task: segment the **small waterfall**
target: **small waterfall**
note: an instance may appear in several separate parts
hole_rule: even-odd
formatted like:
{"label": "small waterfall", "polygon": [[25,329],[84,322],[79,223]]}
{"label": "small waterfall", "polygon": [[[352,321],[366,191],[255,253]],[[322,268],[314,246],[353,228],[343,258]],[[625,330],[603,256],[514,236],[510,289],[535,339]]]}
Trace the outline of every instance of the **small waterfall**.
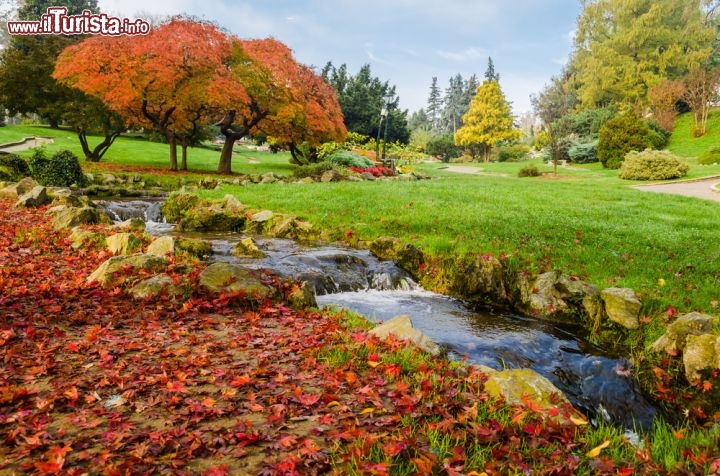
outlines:
{"label": "small waterfall", "polygon": [[174,227],[166,223],[161,210],[163,200],[135,199],[127,199],[125,200],[96,200],[95,203],[103,209],[113,222],[118,223],[134,218],[141,218],[146,224],[146,229],[149,233],[156,234],[161,234],[166,232]]}

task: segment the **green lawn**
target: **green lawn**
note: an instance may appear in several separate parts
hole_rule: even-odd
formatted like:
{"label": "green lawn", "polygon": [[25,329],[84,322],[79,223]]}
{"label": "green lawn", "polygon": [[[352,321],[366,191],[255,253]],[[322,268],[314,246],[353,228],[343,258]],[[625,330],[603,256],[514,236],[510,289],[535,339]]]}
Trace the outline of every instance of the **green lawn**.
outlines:
{"label": "green lawn", "polygon": [[[667,148],[672,152],[681,156],[695,159],[705,151],[720,144],[720,109],[714,109],[709,112],[707,128],[707,134],[702,137],[697,138],[693,136],[694,122],[693,113],[686,113],[679,116],[677,120]],[[691,165],[696,162],[690,160]]]}
{"label": "green lawn", "polygon": [[[100,166],[107,163],[149,167],[165,168],[169,167],[169,150],[166,144],[152,142],[136,136],[121,136],[114,143],[100,162]],[[26,137],[39,136],[52,138],[54,142],[44,147],[49,154],[68,149],[83,159],[82,151],[77,137],[72,131],[64,129],[54,129],[44,126],[0,126],[0,144],[13,142]],[[273,171],[281,175],[290,175],[295,166],[289,164],[289,153],[276,153],[253,150],[249,147],[237,146],[233,160],[233,172],[249,174]],[[210,147],[195,147],[188,150],[188,167],[192,172],[203,173],[213,173],[217,168],[220,152]],[[83,163],[88,170],[93,170],[97,165],[90,163]],[[98,142],[96,138],[91,138],[90,143],[91,147]],[[19,155],[28,156],[33,152],[25,151]],[[178,146],[178,160],[180,160],[180,150]]]}

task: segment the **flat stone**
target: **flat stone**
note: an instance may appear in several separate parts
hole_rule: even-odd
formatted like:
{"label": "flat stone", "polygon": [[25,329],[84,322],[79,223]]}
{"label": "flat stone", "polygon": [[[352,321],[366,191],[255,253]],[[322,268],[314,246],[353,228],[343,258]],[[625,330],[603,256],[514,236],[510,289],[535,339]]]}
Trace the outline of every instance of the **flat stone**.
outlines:
{"label": "flat stone", "polygon": [[507,404],[518,405],[524,404],[523,400],[523,396],[545,407],[555,406],[550,400],[551,395],[556,394],[560,397],[563,402],[569,402],[563,393],[546,378],[530,369],[510,369],[492,373],[485,383],[485,389],[488,394],[497,398],[502,397]]}
{"label": "flat stone", "polygon": [[410,317],[406,315],[399,315],[369,331],[369,333],[376,336],[381,339],[385,339],[392,334],[401,339],[406,339],[412,342],[419,348],[432,355],[441,355],[441,348],[428,337],[418,330],[414,328]]}
{"label": "flat stone", "polygon": [[159,274],[143,281],[135,285],[128,291],[131,296],[136,299],[142,299],[165,294],[172,297],[182,295],[183,291],[180,287],[176,286],[174,281],[169,275],[163,274]]}
{"label": "flat stone", "polygon": [[164,257],[168,255],[174,255],[175,249],[176,241],[174,237],[170,236],[162,236],[155,239],[147,248],[146,253],[147,254],[160,257]]}
{"label": "flat stone", "polygon": [[133,253],[142,246],[142,241],[132,234],[131,233],[123,232],[106,237],[106,248],[112,253],[118,255],[125,255]]}
{"label": "flat stone", "polygon": [[60,206],[51,211],[54,216],[53,225],[54,229],[58,230],[63,229],[71,229],[76,226],[81,225],[86,225],[97,224],[105,222],[109,222],[109,218],[102,212],[98,209],[90,206],[78,207],[72,207]]}
{"label": "flat stone", "polygon": [[216,262],[207,267],[200,275],[200,285],[211,292],[226,293],[232,293],[241,292],[249,297],[257,299],[263,299],[271,294],[272,289],[262,283],[259,278],[256,270],[252,270],[238,265],[222,262]]}
{"label": "flat stone", "polygon": [[133,255],[126,255],[111,257],[100,265],[86,280],[87,283],[98,282],[103,285],[105,285],[112,281],[114,273],[121,271],[127,268],[134,270],[140,269],[144,269],[152,271],[163,271],[167,265],[167,261],[159,257],[146,254],[135,254]]}
{"label": "flat stone", "polygon": [[273,219],[274,214],[272,211],[268,210],[264,210],[256,213],[251,216],[251,221],[257,223],[264,223]]}

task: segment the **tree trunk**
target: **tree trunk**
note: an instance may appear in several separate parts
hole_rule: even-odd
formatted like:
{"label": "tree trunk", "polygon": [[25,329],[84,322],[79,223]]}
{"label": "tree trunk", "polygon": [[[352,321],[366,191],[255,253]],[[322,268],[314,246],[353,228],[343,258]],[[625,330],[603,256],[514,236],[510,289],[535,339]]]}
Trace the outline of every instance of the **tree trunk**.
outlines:
{"label": "tree trunk", "polygon": [[48,120],[49,124],[52,129],[58,129],[59,127],[59,121],[58,119],[53,117],[49,117]]}
{"label": "tree trunk", "polygon": [[166,137],[167,137],[169,147],[170,167],[170,171],[178,171],[177,150],[176,136],[172,132],[168,132]]}
{"label": "tree trunk", "polygon": [[257,107],[250,107],[254,111],[251,120],[245,120],[242,129],[236,131],[232,129],[236,114],[235,110],[227,111],[222,120],[217,124],[220,128],[221,133],[225,136],[225,139],[217,171],[222,174],[231,174],[232,156],[234,143],[247,135],[253,127],[254,127],[264,118],[269,114],[269,111],[263,111],[257,110]]}
{"label": "tree trunk", "polygon": [[300,159],[298,155],[298,150],[294,143],[291,143],[289,147],[289,152],[290,150],[292,162],[299,166],[304,165],[302,161]]}
{"label": "tree trunk", "polygon": [[78,136],[81,146],[81,147],[86,159],[91,162],[99,162],[105,153],[114,142],[114,141],[121,133],[120,129],[111,133],[105,135],[103,140],[91,150],[88,143],[86,133],[83,131],[78,131]]}
{"label": "tree trunk", "polygon": [[187,153],[188,143],[188,139],[186,136],[182,138],[181,143],[181,163],[180,170],[187,171]]}
{"label": "tree trunk", "polygon": [[239,133],[227,131],[225,138],[217,171],[222,174],[232,174],[232,159],[233,149],[235,141],[240,139],[245,135]]}

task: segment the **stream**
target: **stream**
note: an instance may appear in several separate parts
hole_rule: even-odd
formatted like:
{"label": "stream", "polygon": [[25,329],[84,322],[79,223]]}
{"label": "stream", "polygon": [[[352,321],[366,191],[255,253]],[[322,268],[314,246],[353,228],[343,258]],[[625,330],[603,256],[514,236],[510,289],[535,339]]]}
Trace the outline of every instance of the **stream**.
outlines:
{"label": "stream", "polygon": [[256,269],[269,269],[282,277],[308,281],[315,286],[318,305],[344,307],[364,315],[372,321],[385,321],[400,314],[409,314],[415,327],[447,350],[449,357],[459,359],[466,357],[468,362],[485,365],[495,369],[530,368],[548,379],[565,394],[574,406],[589,415],[595,424],[602,420],[620,425],[629,430],[650,428],[658,411],[646,398],[632,375],[632,365],[627,359],[611,354],[583,339],[581,329],[528,317],[472,310],[460,300],[421,289],[406,272],[390,261],[381,261],[366,250],[359,250],[330,245],[312,247],[299,244],[291,240],[254,237],[259,248],[267,255],[263,258],[237,258],[232,253],[232,248],[247,235],[236,233],[178,233],[162,221],[159,202],[136,200],[96,201],[116,222],[138,216],[147,222],[147,231],[153,234],[171,234],[203,239],[212,243],[214,254],[211,259],[232,262]]}

